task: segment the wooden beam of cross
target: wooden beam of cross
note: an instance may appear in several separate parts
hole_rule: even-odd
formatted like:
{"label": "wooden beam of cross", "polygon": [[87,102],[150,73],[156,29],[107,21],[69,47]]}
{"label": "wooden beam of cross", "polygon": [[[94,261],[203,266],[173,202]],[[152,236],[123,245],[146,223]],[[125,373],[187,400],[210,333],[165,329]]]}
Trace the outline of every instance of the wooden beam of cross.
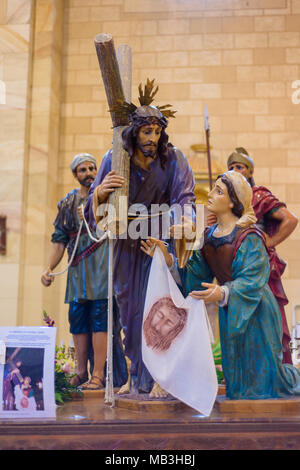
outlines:
{"label": "wooden beam of cross", "polygon": [[[109,203],[108,224],[108,230],[113,233],[122,234],[127,230],[128,199],[129,185],[129,178],[130,162],[128,154],[123,148],[121,135],[123,130],[129,123],[126,115],[114,111],[110,111],[113,127],[113,142],[112,165],[111,169],[116,171],[117,174],[125,178],[125,182],[121,188],[117,188],[110,196],[108,201]],[[99,34],[94,39],[99,64],[106,93],[109,110],[114,109],[120,101],[125,101],[125,97],[119,67],[112,36],[109,34]],[[127,89],[131,88],[131,49],[125,45],[119,54],[120,60],[123,65],[124,82]]]}
{"label": "wooden beam of cross", "polygon": [[[128,45],[119,46],[118,51],[118,59],[116,55],[112,36],[108,34],[100,34],[94,39],[99,64],[106,93],[109,109],[113,109],[118,102],[126,100],[127,102],[131,102],[131,50]],[[125,183],[111,194],[109,199],[107,228],[109,232],[120,235],[127,230],[129,181],[130,161],[127,152],[123,149],[122,140],[122,130],[129,124],[128,118],[123,115],[118,115],[116,112],[110,111],[113,125],[113,136],[112,169],[119,175],[125,177]],[[113,374],[113,260],[114,240],[110,236],[109,241],[108,291],[108,320],[107,363],[105,402],[114,406],[115,401],[114,397]]]}

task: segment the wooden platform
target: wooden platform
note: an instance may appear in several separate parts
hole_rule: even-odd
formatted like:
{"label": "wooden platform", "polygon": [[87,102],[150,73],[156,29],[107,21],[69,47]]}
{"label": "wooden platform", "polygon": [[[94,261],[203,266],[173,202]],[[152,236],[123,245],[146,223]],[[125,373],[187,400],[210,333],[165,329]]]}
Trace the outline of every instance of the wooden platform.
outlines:
{"label": "wooden platform", "polygon": [[[115,389],[115,400],[114,407],[119,408],[147,413],[158,412],[165,412],[172,413],[176,411],[188,407],[184,403],[170,396],[166,399],[153,398],[149,399],[149,394],[128,394],[118,395],[117,393],[119,389]],[[85,400],[92,398],[101,398],[104,402],[105,396],[105,389],[92,391],[92,390],[83,390],[83,396]]]}
{"label": "wooden platform", "polygon": [[300,414],[300,397],[292,397],[288,399],[278,398],[280,399],[256,400],[231,400],[227,399],[225,395],[220,395],[216,398],[215,407],[222,413],[232,413],[239,414],[243,413],[252,414],[267,414],[265,413],[288,414],[293,413]]}
{"label": "wooden platform", "polygon": [[[158,412],[156,413],[165,412],[171,413],[181,409],[188,408],[184,403],[170,396],[165,399],[153,398],[150,399],[148,394],[130,394],[118,395],[117,393],[119,389],[115,388],[115,407],[120,408],[147,413]],[[83,393],[85,399],[100,397],[104,400],[105,396],[105,388],[100,390],[84,390]],[[218,395],[224,395],[226,391],[225,385],[219,385]]]}
{"label": "wooden platform", "polygon": [[[57,408],[56,418],[48,420],[0,420],[0,450],[104,450],[100,455],[109,456],[115,451],[146,450],[154,454],[154,451],[234,450],[239,449],[247,450],[300,449],[300,408],[277,409],[267,412],[261,407],[254,413],[245,407],[237,412],[220,409],[222,397],[218,397],[210,417],[204,417],[194,410],[186,406],[175,409],[169,408],[160,411],[140,409],[140,410],[127,409],[117,406],[113,408],[104,403],[104,392],[85,392],[84,399],[75,400]],[[268,402],[264,400],[264,408]]]}

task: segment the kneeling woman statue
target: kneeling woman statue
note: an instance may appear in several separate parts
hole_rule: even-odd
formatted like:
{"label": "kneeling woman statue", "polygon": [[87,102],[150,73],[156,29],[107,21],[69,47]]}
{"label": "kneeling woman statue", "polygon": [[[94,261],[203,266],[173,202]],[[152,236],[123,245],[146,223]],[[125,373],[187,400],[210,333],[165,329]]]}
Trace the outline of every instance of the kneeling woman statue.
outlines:
{"label": "kneeling woman statue", "polygon": [[[270,272],[268,257],[262,232],[253,224],[257,221],[251,205],[252,193],[250,185],[239,172],[229,171],[219,177],[209,195],[207,208],[217,216],[217,223],[205,230],[203,247],[199,250],[194,251],[184,268],[178,269],[183,293],[205,301],[219,301],[219,321],[222,356],[222,366],[225,378],[227,397],[231,399],[266,399],[300,395],[300,374],[296,368],[289,364],[282,364],[282,326],[280,310],[268,284]],[[155,244],[160,247],[171,270],[174,270],[174,258],[168,252],[164,244],[158,240],[150,239],[143,243],[142,249],[146,252]],[[211,284],[216,277],[218,284]]]}

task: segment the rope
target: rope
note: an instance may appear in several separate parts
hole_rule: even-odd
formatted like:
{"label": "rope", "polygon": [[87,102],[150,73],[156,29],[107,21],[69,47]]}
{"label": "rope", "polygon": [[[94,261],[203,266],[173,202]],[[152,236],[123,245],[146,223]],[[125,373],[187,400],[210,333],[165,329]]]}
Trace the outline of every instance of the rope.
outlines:
{"label": "rope", "polygon": [[83,219],[81,220],[74,246],[70,259],[66,268],[59,272],[57,272],[53,273],[53,272],[49,273],[49,276],[53,276],[53,277],[61,275],[65,273],[70,267],[74,259],[75,254],[77,249],[83,225],[83,223],[85,224],[87,231],[88,234],[91,240],[98,243],[104,241],[108,236],[108,232],[106,232],[98,239],[95,238],[92,234],[89,227],[87,222],[84,216],[83,208],[83,204],[81,204],[80,209],[81,207]]}
{"label": "rope", "polygon": [[[73,251],[67,266],[66,268],[59,272],[52,272],[48,275],[54,277],[64,274],[70,267],[74,259],[75,254],[77,249],[82,228],[84,223],[87,230],[88,235],[91,240],[97,243],[104,241],[108,236],[110,232],[107,231],[98,239],[93,236],[90,230],[90,228],[84,216],[83,204],[81,204],[82,216],[83,218],[80,223],[79,229],[77,234]],[[150,213],[145,214],[141,214],[137,216],[135,214],[128,212],[128,218],[135,220],[143,220],[148,219],[154,217],[162,216],[170,212],[168,209],[167,211],[155,213],[154,214]],[[169,245],[165,242],[166,246]]]}
{"label": "rope", "polygon": [[106,365],[107,363],[106,376],[105,401],[105,403],[110,403],[113,408],[115,404],[114,390],[113,379],[113,257],[114,241],[111,237],[109,240],[109,256],[108,263],[109,261],[108,272],[108,315],[107,338],[107,358]]}
{"label": "rope", "polygon": [[[63,274],[68,270],[72,263],[77,249],[83,225],[85,224],[89,238],[97,243],[104,241],[109,236],[108,281],[108,317],[107,340],[107,359],[106,361],[107,365],[106,376],[105,399],[105,403],[110,403],[113,408],[115,405],[114,389],[113,380],[113,258],[114,240],[109,235],[110,231],[107,231],[98,239],[93,236],[91,232],[88,224],[84,216],[83,205],[81,205],[82,219],[78,231],[71,257],[66,268],[59,272],[51,273],[48,275],[55,277]],[[135,219],[146,219],[159,216],[169,212],[169,211],[162,213],[142,215],[135,217]],[[155,244],[150,251],[154,250]],[[129,218],[132,214],[128,213]],[[163,243],[168,246],[166,242]]]}
{"label": "rope", "polygon": [[72,263],[76,252],[83,224],[83,219],[80,223],[79,229],[77,234],[73,251],[67,266],[66,268],[59,272],[53,272],[49,273],[49,276],[55,277],[63,274],[68,270]]}
{"label": "rope", "polygon": [[169,210],[162,212],[157,212],[153,214],[152,213],[142,214],[137,215],[134,213],[128,212],[128,219],[133,220],[143,220],[150,219],[156,217],[162,216],[166,214],[169,214],[170,210],[169,208]]}
{"label": "rope", "polygon": [[[113,380],[113,252],[114,242],[112,238],[109,238],[109,257],[108,261],[109,265],[108,272],[108,318],[107,341],[107,368],[106,377],[105,400],[106,403],[111,403],[111,407],[114,407],[115,403]],[[83,205],[81,205],[82,221],[81,219],[75,242],[71,257],[66,268],[59,272],[51,273],[48,275],[55,277],[63,274],[68,270],[72,263],[77,249],[83,225],[85,224],[89,238],[97,243],[104,241],[109,235],[110,231],[107,231],[98,239],[93,236],[84,215],[83,209]]]}

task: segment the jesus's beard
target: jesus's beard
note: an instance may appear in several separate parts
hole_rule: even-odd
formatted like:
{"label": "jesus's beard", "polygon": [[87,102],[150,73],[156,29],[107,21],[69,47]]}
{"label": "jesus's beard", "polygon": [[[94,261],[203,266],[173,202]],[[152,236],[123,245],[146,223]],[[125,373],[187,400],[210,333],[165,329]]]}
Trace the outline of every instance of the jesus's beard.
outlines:
{"label": "jesus's beard", "polygon": [[157,145],[153,144],[148,144],[142,145],[138,143],[137,145],[139,149],[143,154],[145,157],[149,157],[153,159],[155,158],[157,151]]}

